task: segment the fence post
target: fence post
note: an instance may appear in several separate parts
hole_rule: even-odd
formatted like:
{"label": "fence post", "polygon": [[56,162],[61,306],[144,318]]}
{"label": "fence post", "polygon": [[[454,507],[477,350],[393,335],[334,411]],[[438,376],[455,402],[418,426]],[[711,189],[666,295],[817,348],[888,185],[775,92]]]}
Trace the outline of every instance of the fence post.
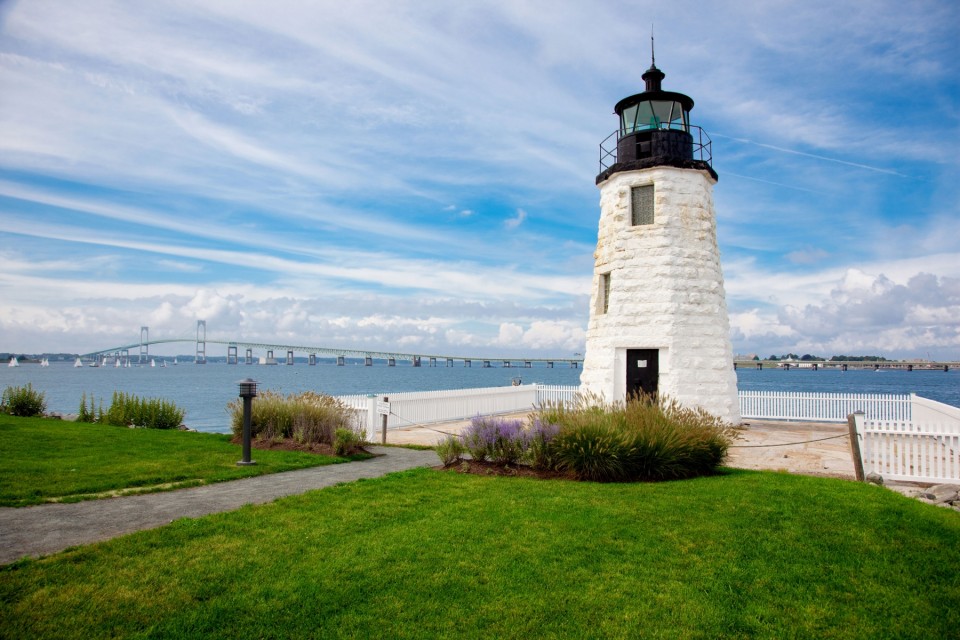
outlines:
{"label": "fence post", "polygon": [[864,481],[865,477],[858,436],[858,426],[857,422],[859,421],[861,426],[865,415],[863,411],[858,411],[848,415],[848,425],[851,451],[856,478],[857,481]]}
{"label": "fence post", "polygon": [[[382,443],[386,445],[387,437],[387,430],[388,414],[382,414]],[[387,403],[389,402],[389,397],[384,396],[382,399],[382,402]]]}
{"label": "fence post", "polygon": [[367,438],[368,442],[373,442],[375,437],[377,409],[376,405],[377,401],[377,397],[374,393],[367,396],[368,401],[366,426]]}

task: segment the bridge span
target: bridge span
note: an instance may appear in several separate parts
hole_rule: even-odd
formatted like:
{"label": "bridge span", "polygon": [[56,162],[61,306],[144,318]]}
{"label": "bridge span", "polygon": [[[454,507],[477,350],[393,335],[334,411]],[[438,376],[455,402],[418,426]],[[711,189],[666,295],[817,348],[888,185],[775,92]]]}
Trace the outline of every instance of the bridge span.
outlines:
{"label": "bridge span", "polygon": [[785,370],[798,369],[820,370],[827,369],[832,369],[844,371],[859,369],[865,369],[878,371],[891,369],[912,371],[917,370],[927,370],[946,371],[960,367],[960,362],[948,361],[937,362],[929,361],[782,361],[734,360],[734,369],[764,369],[777,368]]}
{"label": "bridge span", "polygon": [[[372,366],[375,360],[386,361],[387,366],[395,366],[397,361],[409,361],[414,367],[427,366],[454,366],[455,362],[467,367],[478,366],[489,368],[493,366],[531,368],[534,363],[542,363],[550,369],[558,363],[565,364],[571,368],[579,368],[583,358],[540,358],[511,356],[497,357],[395,352],[376,350],[245,341],[208,340],[204,337],[196,340],[189,338],[161,339],[154,340],[144,339],[135,343],[112,347],[83,354],[82,358],[91,358],[101,361],[105,358],[115,357],[125,362],[131,361],[144,362],[150,360],[149,347],[153,345],[181,343],[196,343],[195,363],[203,365],[207,362],[206,345],[222,345],[226,347],[227,364],[282,364],[293,365],[296,353],[307,354],[309,365],[315,365],[318,357],[335,358],[338,366],[344,366],[347,358],[363,359],[365,366]],[[254,356],[254,350],[266,353],[262,356]],[[275,353],[286,355],[280,358],[275,357]],[[240,349],[245,350],[241,356]]]}

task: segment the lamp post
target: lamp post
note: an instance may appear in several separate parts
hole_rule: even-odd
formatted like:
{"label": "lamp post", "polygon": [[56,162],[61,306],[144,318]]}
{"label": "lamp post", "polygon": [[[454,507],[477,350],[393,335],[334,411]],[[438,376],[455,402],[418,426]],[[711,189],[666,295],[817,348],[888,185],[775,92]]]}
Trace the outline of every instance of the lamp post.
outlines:
{"label": "lamp post", "polygon": [[248,378],[238,381],[239,389],[239,397],[243,399],[243,407],[242,460],[237,462],[237,465],[253,465],[257,463],[251,460],[251,425],[252,403],[253,398],[257,396],[257,382],[250,378]]}

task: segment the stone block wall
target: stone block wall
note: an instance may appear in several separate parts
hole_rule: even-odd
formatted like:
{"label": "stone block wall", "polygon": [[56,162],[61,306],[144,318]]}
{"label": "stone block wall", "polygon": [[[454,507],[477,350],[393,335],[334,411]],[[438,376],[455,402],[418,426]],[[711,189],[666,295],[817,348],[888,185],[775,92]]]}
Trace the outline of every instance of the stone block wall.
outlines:
{"label": "stone block wall", "polygon": [[[712,196],[713,178],[705,171],[664,167],[617,173],[599,185],[601,192],[601,211],[586,349],[580,387],[610,399],[623,399],[625,391],[626,348],[660,349],[658,390],[690,406],[696,405],[731,422],[740,423],[739,408],[722,274],[716,237],[715,215]],[[654,184],[654,224],[633,226],[631,222],[631,187]],[[601,277],[609,273],[610,290],[606,313],[602,312],[603,297]]]}

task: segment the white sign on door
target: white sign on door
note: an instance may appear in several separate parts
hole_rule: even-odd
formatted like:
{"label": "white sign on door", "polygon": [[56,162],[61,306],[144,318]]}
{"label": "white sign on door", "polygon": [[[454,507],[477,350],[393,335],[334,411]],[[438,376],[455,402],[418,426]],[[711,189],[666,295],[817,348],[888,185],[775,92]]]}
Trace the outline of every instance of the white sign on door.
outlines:
{"label": "white sign on door", "polygon": [[647,366],[647,360],[638,360],[637,363],[637,367],[640,368],[646,368]]}

